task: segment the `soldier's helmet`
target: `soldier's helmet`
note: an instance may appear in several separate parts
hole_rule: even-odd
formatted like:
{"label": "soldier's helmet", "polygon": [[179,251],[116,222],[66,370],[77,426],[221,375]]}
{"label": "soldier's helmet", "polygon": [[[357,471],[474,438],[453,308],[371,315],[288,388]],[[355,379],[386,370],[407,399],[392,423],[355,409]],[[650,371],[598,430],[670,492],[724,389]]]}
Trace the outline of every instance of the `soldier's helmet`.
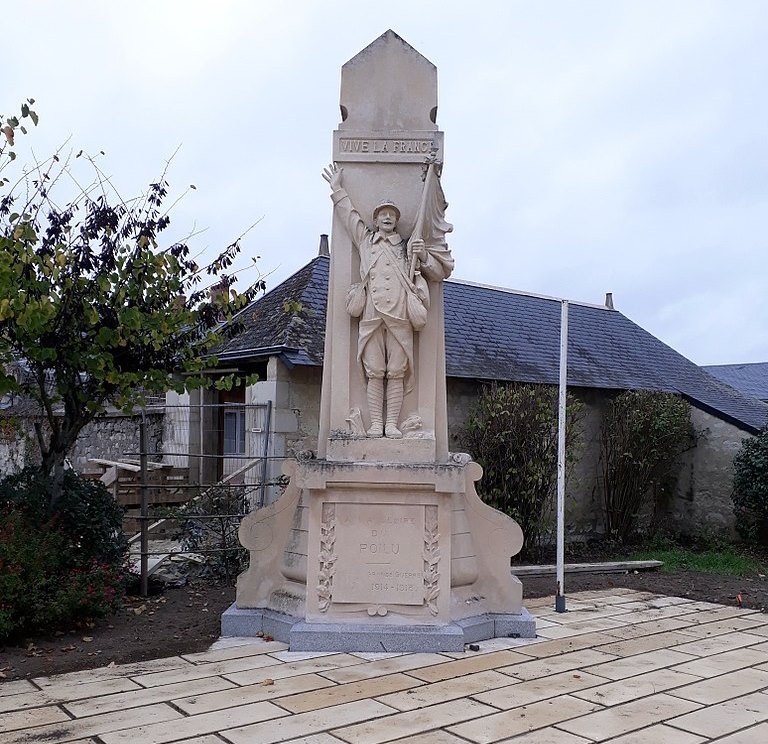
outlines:
{"label": "soldier's helmet", "polygon": [[401,213],[398,207],[391,201],[386,200],[381,202],[374,208],[373,213],[373,220],[376,220],[380,211],[385,207],[390,208],[394,210],[396,215],[396,220],[400,220]]}

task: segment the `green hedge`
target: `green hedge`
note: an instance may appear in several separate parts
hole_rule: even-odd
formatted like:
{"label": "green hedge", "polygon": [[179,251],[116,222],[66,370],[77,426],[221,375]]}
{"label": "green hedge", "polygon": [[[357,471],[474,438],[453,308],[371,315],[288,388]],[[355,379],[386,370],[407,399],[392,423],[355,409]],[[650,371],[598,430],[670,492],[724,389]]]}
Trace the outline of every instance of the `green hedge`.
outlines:
{"label": "green hedge", "polygon": [[121,531],[122,510],[101,483],[82,479],[70,471],[65,473],[63,495],[54,514],[49,516],[45,478],[38,469],[29,468],[0,482],[0,639],[7,640],[19,637],[26,633],[57,630],[83,619],[109,614],[120,606],[125,586],[124,561],[128,545]]}

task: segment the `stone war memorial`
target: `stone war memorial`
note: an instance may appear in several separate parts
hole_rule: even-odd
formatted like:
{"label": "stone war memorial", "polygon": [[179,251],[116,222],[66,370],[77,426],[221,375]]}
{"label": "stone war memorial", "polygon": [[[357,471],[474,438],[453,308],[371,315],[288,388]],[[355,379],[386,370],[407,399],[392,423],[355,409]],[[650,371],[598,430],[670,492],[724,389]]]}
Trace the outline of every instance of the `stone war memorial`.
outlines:
{"label": "stone war memorial", "polygon": [[261,631],[301,651],[459,651],[466,643],[500,636],[535,637],[535,622],[522,605],[522,585],[510,572],[510,558],[522,548],[523,536],[517,522],[480,501],[474,486],[483,471],[468,455],[448,452],[442,283],[453,271],[454,260],[445,238],[452,228],[445,218],[446,203],[439,179],[443,165],[443,133],[437,127],[437,69],[390,29],[344,65],[341,74],[341,122],[333,136],[333,161],[321,174],[329,184],[333,213],[331,259],[318,448],[284,467],[290,482],[279,501],[249,514],[241,523],[240,541],[250,552],[250,567],[239,577],[235,604],[222,617],[222,634],[249,636]]}

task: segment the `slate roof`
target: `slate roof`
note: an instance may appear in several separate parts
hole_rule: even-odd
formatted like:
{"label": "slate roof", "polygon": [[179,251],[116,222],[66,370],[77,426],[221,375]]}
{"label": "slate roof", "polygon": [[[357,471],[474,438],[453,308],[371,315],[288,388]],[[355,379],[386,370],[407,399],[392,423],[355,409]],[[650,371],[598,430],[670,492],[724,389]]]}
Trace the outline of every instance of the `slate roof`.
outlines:
{"label": "slate roof", "polygon": [[708,365],[701,367],[721,381],[742,392],[764,401],[768,401],[768,361],[759,363],[753,363],[722,365]]}
{"label": "slate roof", "polygon": [[[604,389],[644,389],[680,393],[698,407],[753,433],[768,423],[768,405],[719,381],[617,311],[595,305],[569,303],[568,385]],[[561,303],[556,299],[449,279],[445,284],[446,375],[460,378],[557,384]],[[251,305],[239,315],[244,330],[218,351],[219,358],[242,361],[277,354],[289,365],[322,366],[329,259],[318,256],[298,272]],[[298,313],[285,312],[285,301],[299,301],[304,309]]]}

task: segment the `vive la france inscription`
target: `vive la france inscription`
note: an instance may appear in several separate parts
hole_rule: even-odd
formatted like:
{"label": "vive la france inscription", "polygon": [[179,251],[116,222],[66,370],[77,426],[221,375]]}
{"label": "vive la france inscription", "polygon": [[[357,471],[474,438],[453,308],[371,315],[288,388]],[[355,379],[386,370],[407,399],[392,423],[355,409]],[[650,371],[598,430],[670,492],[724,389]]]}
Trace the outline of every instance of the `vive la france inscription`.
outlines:
{"label": "vive la france inscription", "polygon": [[335,131],[334,136],[333,161],[362,162],[368,161],[381,162],[423,162],[435,147],[438,160],[442,159],[443,132],[434,132],[391,134]]}
{"label": "vive la france inscription", "polygon": [[424,599],[423,566],[424,520],[424,505],[336,503],[336,562],[333,589],[333,603],[358,603],[423,605]]}

